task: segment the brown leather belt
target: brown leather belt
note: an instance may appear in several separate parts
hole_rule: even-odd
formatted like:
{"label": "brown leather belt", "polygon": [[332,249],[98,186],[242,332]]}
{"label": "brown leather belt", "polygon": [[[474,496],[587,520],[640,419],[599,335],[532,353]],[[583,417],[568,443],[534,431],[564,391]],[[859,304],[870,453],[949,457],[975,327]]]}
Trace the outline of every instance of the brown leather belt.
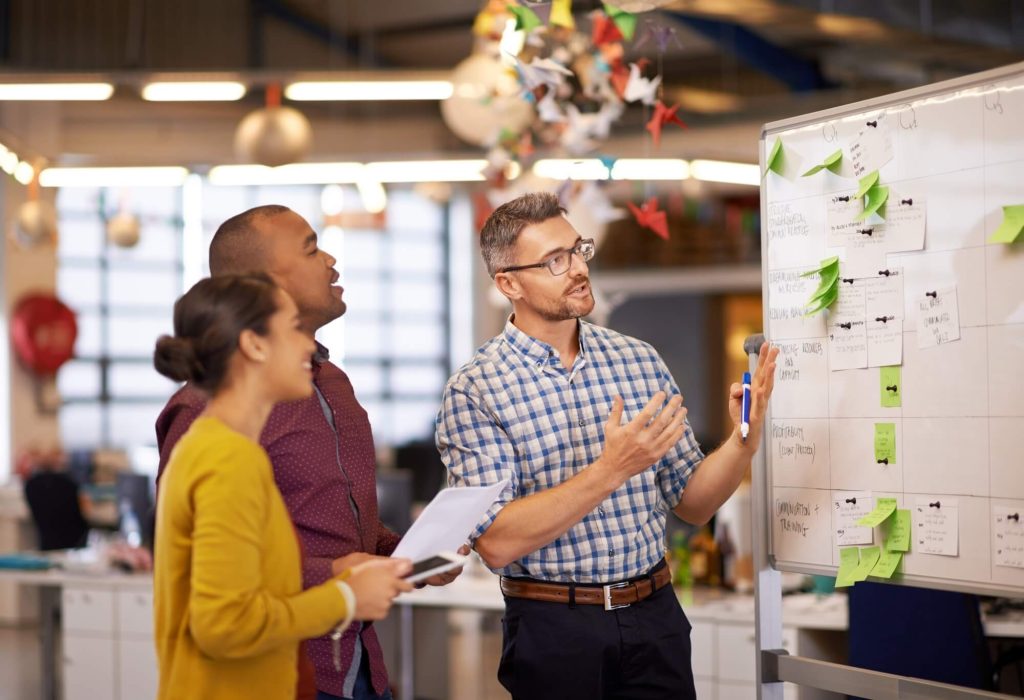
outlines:
{"label": "brown leather belt", "polygon": [[649,576],[633,581],[597,586],[578,584],[543,583],[512,578],[501,577],[500,586],[502,593],[508,597],[522,598],[541,601],[567,604],[571,602],[590,605],[603,605],[606,610],[621,608],[643,600],[670,582],[671,574],[668,566],[664,566]]}

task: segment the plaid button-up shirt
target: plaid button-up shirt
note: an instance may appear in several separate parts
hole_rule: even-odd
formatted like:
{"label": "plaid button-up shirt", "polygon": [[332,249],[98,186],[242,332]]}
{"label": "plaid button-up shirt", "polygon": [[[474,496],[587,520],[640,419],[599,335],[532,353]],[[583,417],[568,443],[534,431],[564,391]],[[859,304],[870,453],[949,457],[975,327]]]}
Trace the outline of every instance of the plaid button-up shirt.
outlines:
{"label": "plaid button-up shirt", "polygon": [[[636,416],[659,389],[671,396],[680,393],[664,362],[649,344],[582,321],[579,325],[580,351],[571,369],[565,369],[552,347],[520,331],[509,319],[504,332],[484,345],[448,382],[437,421],[437,445],[448,469],[450,486],[488,486],[509,478],[510,483],[470,537],[473,542],[487,529],[507,502],[552,488],[574,476],[601,456],[605,427],[616,394],[624,398],[624,422]],[[596,583],[617,581],[640,575],[652,568],[664,555],[666,520],[669,510],[678,504],[688,480],[703,458],[688,423],[683,438],[659,461],[627,481],[558,539],[495,573],[561,582]]]}

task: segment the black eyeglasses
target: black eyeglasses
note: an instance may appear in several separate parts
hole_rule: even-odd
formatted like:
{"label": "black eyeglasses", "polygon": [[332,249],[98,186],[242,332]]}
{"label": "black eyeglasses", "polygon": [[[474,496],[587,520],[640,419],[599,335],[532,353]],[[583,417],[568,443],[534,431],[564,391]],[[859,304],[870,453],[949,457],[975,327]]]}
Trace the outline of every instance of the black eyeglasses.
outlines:
{"label": "black eyeglasses", "polygon": [[579,255],[584,262],[590,261],[594,256],[596,248],[594,239],[582,239],[573,248],[555,253],[545,261],[537,263],[503,268],[498,272],[507,272],[546,267],[552,275],[557,276],[565,274],[571,266],[571,259],[573,254]]}

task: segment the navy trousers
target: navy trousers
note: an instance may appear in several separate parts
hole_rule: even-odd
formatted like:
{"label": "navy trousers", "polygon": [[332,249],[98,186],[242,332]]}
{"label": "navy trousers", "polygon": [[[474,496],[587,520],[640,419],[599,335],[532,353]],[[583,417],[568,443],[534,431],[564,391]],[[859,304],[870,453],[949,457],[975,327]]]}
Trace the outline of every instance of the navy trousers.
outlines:
{"label": "navy trousers", "polygon": [[518,598],[506,598],[506,614],[503,620],[503,650],[497,678],[516,700],[696,700],[691,666],[690,625],[678,602],[672,586],[666,586],[644,600],[624,608],[607,611],[598,605],[571,605]]}

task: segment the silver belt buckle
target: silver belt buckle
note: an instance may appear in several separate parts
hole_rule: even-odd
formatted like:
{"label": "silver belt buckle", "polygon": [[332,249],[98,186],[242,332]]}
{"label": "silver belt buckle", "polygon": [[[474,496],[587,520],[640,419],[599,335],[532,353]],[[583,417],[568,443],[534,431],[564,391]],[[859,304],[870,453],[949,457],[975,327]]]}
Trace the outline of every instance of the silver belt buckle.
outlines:
{"label": "silver belt buckle", "polygon": [[607,611],[628,607],[631,603],[626,603],[618,605],[613,605],[611,601],[611,594],[612,590],[627,587],[633,585],[628,582],[621,582],[619,583],[606,585],[602,586],[604,602],[604,609]]}

